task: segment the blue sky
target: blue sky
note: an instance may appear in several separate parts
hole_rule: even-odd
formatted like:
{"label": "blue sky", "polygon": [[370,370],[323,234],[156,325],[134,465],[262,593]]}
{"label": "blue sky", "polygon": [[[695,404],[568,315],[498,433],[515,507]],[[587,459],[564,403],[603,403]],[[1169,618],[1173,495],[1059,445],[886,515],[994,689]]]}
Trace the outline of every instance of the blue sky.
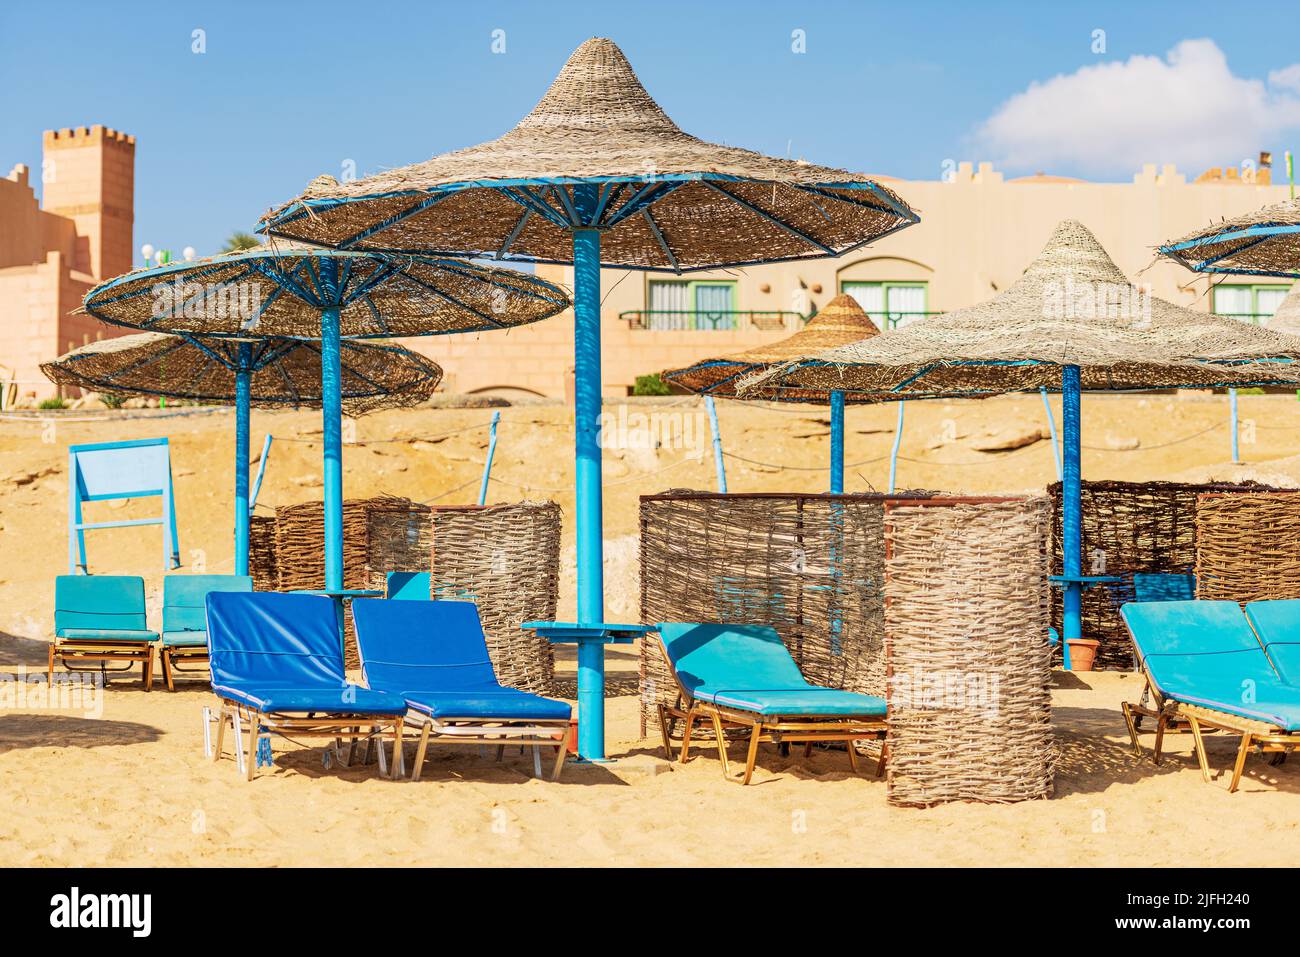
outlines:
{"label": "blue sky", "polygon": [[[346,159],[363,175],[492,138],[507,129],[536,102],[573,47],[591,35],[609,35],[621,45],[649,90],[682,128],[703,138],[851,169],[921,179],[939,178],[945,161],[992,159],[1011,175],[1039,170],[1126,181],[1142,161],[1176,162],[1189,173],[1300,144],[1300,51],[1274,16],[1224,17],[1222,3],[956,3],[744,2],[659,0],[656,4],[552,2],[385,3],[228,0],[221,2],[124,3],[83,1],[11,7],[0,40],[0,84],[7,92],[0,135],[0,165],[39,165],[42,129],[100,123],[137,135],[136,243],[213,253],[233,229],[249,229],[266,207],[292,197],[318,172],[339,175]],[[505,30],[506,53],[492,53],[493,30]],[[205,30],[206,53],[191,52],[195,29]],[[805,31],[806,53],[791,51],[795,30]],[[53,35],[65,37],[65,47],[49,47]]]}

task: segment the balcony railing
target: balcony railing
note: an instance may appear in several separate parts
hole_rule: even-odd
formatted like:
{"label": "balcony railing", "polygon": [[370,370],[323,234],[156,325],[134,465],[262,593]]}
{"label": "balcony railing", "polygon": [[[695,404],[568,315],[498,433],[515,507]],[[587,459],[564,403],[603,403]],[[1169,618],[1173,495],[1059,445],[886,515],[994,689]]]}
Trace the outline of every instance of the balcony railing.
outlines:
{"label": "balcony railing", "polygon": [[1273,317],[1273,313],[1239,313],[1217,312],[1214,314],[1225,317],[1237,319],[1241,321],[1257,325],[1266,325]]}
{"label": "balcony railing", "polygon": [[[786,329],[793,331],[801,329],[810,318],[796,311],[763,310],[629,310],[619,313],[620,320],[627,322],[630,329],[648,331],[740,331],[749,330],[772,331]],[[878,324],[883,320],[889,329],[925,317],[941,314],[934,311],[921,312],[892,312],[885,314],[872,314],[872,318]]]}

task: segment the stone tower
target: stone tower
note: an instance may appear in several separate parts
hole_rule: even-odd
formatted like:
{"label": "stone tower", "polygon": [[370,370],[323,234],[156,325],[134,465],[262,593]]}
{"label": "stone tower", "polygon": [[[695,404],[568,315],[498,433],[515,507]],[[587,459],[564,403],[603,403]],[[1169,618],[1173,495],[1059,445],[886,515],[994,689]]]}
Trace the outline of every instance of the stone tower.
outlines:
{"label": "stone tower", "polygon": [[44,132],[43,189],[42,208],[47,212],[70,219],[75,223],[78,240],[71,268],[102,280],[130,270],[132,265],[135,137],[100,125]]}

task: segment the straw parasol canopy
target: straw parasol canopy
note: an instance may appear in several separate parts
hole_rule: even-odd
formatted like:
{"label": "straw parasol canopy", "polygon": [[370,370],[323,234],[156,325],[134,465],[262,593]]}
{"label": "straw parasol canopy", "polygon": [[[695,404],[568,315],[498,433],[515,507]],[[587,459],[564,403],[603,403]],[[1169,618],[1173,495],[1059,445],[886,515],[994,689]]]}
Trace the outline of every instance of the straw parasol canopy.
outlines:
{"label": "straw parasol canopy", "polygon": [[1043,250],[1014,284],[987,302],[914,323],[871,339],[748,377],[739,385],[742,396],[754,389],[839,389],[861,393],[889,393],[888,397],[980,396],[1041,388],[1060,389],[1062,366],[1078,365],[1083,390],[1118,390],[1163,387],[1203,387],[1229,385],[1289,384],[1300,380],[1300,338],[1227,318],[1183,308],[1151,296],[1147,289],[1132,286],[1086,227],[1069,219],[1059,224]]}
{"label": "straw parasol canopy", "polygon": [[[662,373],[662,379],[698,394],[736,398],[738,381],[745,376],[876,336],[881,332],[856,300],[848,293],[835,297],[812,318],[803,329],[782,340],[729,356],[705,359],[691,366]],[[808,389],[790,389],[768,395],[751,393],[745,398],[754,399],[772,398],[782,401],[827,402],[828,392]]]}
{"label": "straw parasol canopy", "polygon": [[1295,199],[1263,207],[1258,210],[1205,227],[1159,248],[1158,252],[1195,271],[1300,278],[1300,201]]}
{"label": "straw parasol canopy", "polygon": [[1300,335],[1300,283],[1297,283],[1279,305],[1274,314],[1267,323],[1267,328],[1277,332],[1293,335]]}
{"label": "straw parasol canopy", "polygon": [[[537,106],[504,136],[486,143],[344,184],[319,176],[301,196],[267,213],[259,227],[273,234],[341,248],[425,251],[566,263],[572,261],[572,229],[593,226],[602,231],[601,262],[617,267],[682,271],[723,265],[837,255],[919,220],[895,193],[864,175],[710,143],[681,131],[646,91],[619,47],[610,39],[596,38],[584,42],[572,55]],[[585,204],[579,188],[594,183],[601,187],[593,203]]]}
{"label": "straw parasol canopy", "polygon": [[340,335],[345,338],[380,338],[477,331],[516,327],[555,315],[569,306],[568,296],[559,288],[513,268],[489,268],[458,260],[425,256],[345,252],[277,241],[249,250],[133,271],[94,287],[85,298],[84,311],[107,323],[134,328],[207,336],[320,338],[322,309],[340,306]]}
{"label": "straw parasol canopy", "polygon": [[[110,394],[157,396],[234,403],[238,341],[227,339],[196,342],[184,337],[155,333],[137,333],[87,344],[41,366],[43,373],[56,384]],[[352,417],[380,409],[415,405],[431,396],[443,374],[438,364],[397,345],[342,342],[341,380],[344,411]],[[255,340],[251,345],[250,405],[260,408],[321,407],[321,360],[319,344],[302,340]]]}

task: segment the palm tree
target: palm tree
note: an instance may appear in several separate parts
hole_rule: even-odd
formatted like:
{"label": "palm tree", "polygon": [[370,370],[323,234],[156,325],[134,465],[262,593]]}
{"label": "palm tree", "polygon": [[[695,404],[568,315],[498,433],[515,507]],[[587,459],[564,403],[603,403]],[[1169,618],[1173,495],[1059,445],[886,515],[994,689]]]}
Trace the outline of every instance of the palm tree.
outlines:
{"label": "palm tree", "polygon": [[240,231],[234,231],[226,241],[224,246],[221,252],[232,252],[245,250],[255,248],[261,245],[260,241],[255,235]]}

